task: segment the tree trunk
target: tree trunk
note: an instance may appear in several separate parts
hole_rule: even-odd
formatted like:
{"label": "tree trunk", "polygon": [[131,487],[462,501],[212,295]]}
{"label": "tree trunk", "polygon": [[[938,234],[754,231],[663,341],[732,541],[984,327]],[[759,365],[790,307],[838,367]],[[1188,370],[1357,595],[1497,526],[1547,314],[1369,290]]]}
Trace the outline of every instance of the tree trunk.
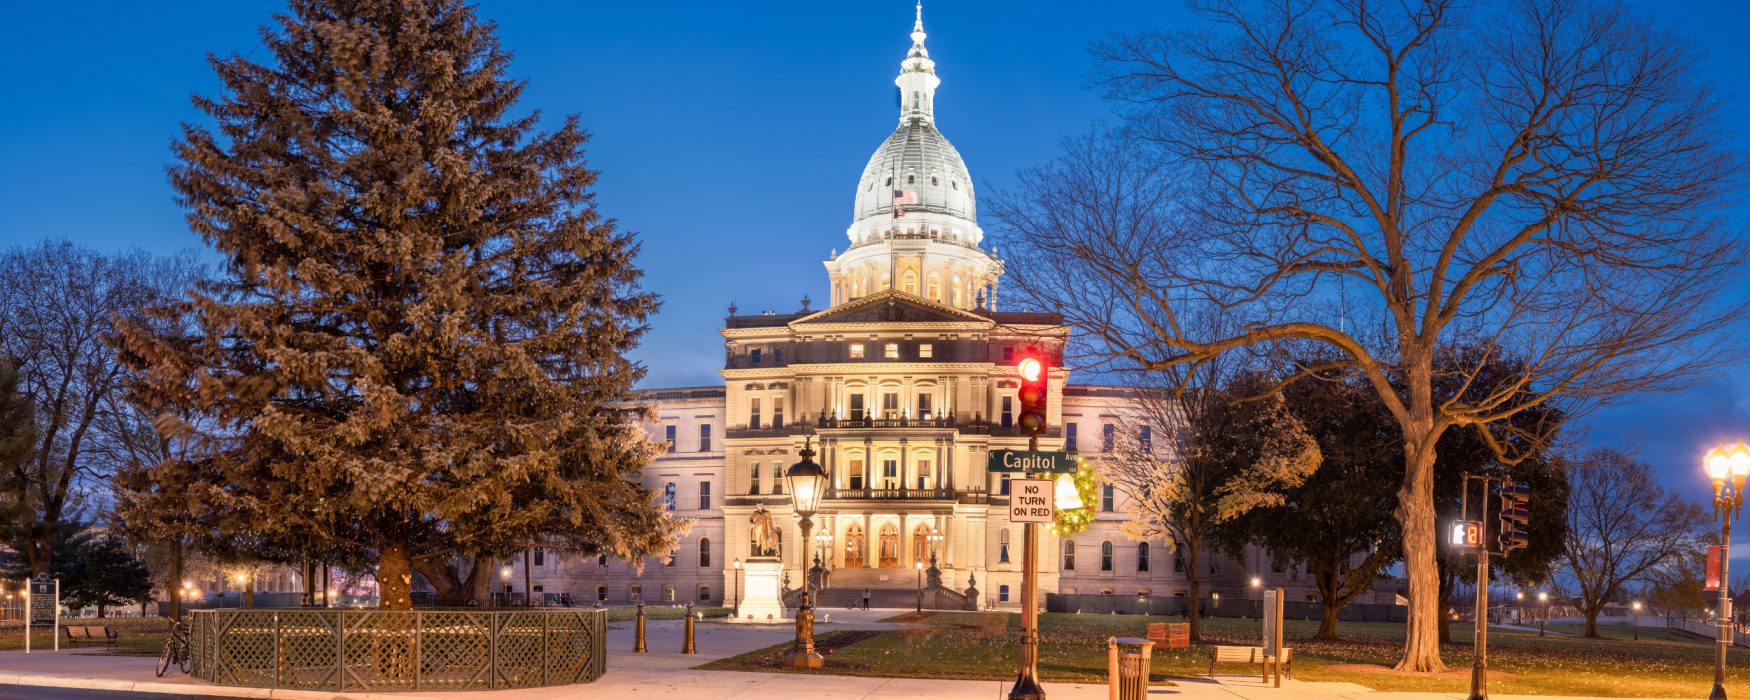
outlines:
{"label": "tree trunk", "polygon": [[1194,642],[1202,642],[1201,631],[1201,579],[1198,563],[1198,547],[1188,543],[1186,547],[1187,557],[1187,569],[1190,597],[1188,603],[1189,631],[1189,641]]}
{"label": "tree trunk", "polygon": [[[1408,586],[1408,606],[1404,650],[1395,670],[1418,672],[1439,672],[1447,670],[1440,656],[1439,628],[1440,624],[1439,575],[1436,559],[1435,515],[1433,497],[1435,455],[1433,440],[1437,438],[1432,429],[1432,407],[1426,396],[1417,396],[1411,401],[1416,418],[1406,427],[1406,475],[1398,493],[1397,517],[1402,530],[1405,570]],[[1428,392],[1427,375],[1410,377],[1412,393]]]}
{"label": "tree trunk", "polygon": [[247,578],[240,587],[240,603],[241,607],[251,609],[255,608],[255,601],[253,587],[253,581]]}
{"label": "tree trunk", "polygon": [[182,584],[183,572],[183,559],[182,540],[180,534],[172,539],[169,557],[166,586],[168,591],[168,599],[170,604],[169,617],[174,620],[182,618],[184,605],[183,597],[184,589]]}
{"label": "tree trunk", "polygon": [[386,610],[411,610],[410,592],[411,582],[411,557],[405,546],[400,544],[386,544],[380,548],[377,575],[379,587],[379,608]]}
{"label": "tree trunk", "polygon": [[1338,640],[1337,630],[1338,616],[1342,606],[1332,597],[1325,597],[1322,602],[1322,610],[1321,625],[1316,635],[1317,640]]}
{"label": "tree trunk", "polygon": [[1582,610],[1586,622],[1585,627],[1584,637],[1589,638],[1597,638],[1600,636],[1597,631],[1597,627],[1596,620],[1601,608],[1594,608],[1587,610]]}
{"label": "tree trunk", "polygon": [[100,601],[97,605],[97,617],[101,619],[106,617],[106,603]]}

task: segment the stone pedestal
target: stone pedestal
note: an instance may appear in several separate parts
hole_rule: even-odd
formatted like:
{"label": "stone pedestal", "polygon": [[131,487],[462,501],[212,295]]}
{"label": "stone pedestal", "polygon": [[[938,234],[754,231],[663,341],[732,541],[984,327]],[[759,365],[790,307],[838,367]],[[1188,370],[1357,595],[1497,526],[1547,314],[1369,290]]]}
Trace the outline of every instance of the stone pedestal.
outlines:
{"label": "stone pedestal", "polygon": [[745,590],[740,606],[739,622],[766,623],[787,623],[785,608],[781,599],[782,587],[782,564],[776,557],[768,558],[755,558],[745,561],[743,571]]}

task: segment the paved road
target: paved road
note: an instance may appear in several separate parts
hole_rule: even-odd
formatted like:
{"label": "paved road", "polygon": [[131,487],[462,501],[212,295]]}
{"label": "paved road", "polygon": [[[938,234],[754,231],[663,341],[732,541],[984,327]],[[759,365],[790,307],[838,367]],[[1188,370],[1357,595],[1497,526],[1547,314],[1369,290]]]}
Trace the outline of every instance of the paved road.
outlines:
{"label": "paved road", "polygon": [[212,700],[212,696],[202,696],[174,694],[145,693],[34,686],[10,685],[0,684],[0,700]]}

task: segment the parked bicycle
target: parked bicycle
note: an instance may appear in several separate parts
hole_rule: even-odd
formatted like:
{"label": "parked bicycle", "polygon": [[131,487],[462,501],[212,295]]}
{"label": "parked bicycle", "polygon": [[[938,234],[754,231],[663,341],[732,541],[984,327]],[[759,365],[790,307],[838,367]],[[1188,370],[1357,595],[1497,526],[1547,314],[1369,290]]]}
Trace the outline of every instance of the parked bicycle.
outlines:
{"label": "parked bicycle", "polygon": [[179,620],[175,622],[171,632],[159,657],[156,668],[156,675],[162,677],[173,663],[184,673],[189,673],[191,669],[190,638],[190,628],[185,622]]}

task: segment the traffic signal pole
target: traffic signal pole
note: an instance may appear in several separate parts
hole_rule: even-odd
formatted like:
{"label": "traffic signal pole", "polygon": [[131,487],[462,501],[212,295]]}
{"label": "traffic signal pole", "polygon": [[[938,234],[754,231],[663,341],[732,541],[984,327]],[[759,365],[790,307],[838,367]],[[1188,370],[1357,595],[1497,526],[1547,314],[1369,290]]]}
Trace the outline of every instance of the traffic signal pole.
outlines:
{"label": "traffic signal pole", "polygon": [[[1479,548],[1478,557],[1477,587],[1474,617],[1475,624],[1473,665],[1470,690],[1467,700],[1488,700],[1486,674],[1489,559],[1489,549],[1485,541],[1484,546]],[[1485,510],[1487,501],[1485,494],[1484,505]]]}
{"label": "traffic signal pole", "polygon": [[[1023,524],[1023,578],[1021,590],[1022,621],[1020,660],[1017,679],[1008,696],[1009,700],[1044,700],[1046,695],[1037,678],[1038,650],[1037,577],[1038,561],[1038,533],[1036,524],[1029,522]],[[1029,451],[1038,451],[1038,439],[1036,435],[1029,438]]]}

